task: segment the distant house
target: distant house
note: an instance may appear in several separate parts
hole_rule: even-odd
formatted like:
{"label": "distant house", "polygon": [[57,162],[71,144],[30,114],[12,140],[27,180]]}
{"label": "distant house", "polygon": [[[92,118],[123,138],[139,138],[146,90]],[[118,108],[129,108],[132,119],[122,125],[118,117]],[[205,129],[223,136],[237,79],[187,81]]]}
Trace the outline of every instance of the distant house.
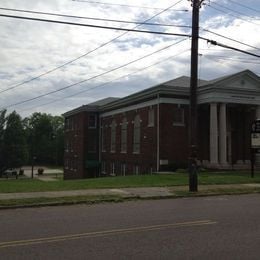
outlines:
{"label": "distant house", "polygon": [[[84,178],[107,175],[147,174],[154,172],[186,167],[188,155],[189,93],[190,78],[183,76],[122,98],[107,98],[72,110],[65,113],[65,150],[64,179]],[[246,70],[235,74],[209,81],[200,80],[198,90],[198,159],[204,167],[221,169],[248,168],[250,164],[250,124],[256,117],[260,118],[260,77],[248,70]]]}

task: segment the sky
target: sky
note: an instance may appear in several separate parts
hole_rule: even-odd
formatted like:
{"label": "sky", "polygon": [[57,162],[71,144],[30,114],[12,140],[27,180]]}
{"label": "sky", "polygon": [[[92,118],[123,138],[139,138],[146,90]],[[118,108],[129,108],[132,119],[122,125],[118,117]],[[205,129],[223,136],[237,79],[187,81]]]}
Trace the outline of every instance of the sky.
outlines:
{"label": "sky", "polygon": [[[190,41],[192,11],[191,2],[186,0],[163,0],[159,1],[145,0],[45,0],[1,0],[0,8],[5,8],[95,18],[118,20],[118,22],[62,17],[5,10],[0,10],[0,14],[46,19],[93,25],[161,32],[173,34],[183,34],[188,36],[165,35],[104,29],[10,18],[0,16],[0,110],[6,108],[9,113],[14,110],[24,117],[36,112],[48,113],[58,115],[82,105],[87,104],[106,97],[123,97],[141,90],[184,75],[190,76]],[[235,0],[204,0],[200,10],[200,36],[211,40],[243,50],[260,55],[260,4],[258,0],[249,0],[245,1]],[[199,77],[207,80],[249,69],[260,76],[260,59],[255,57],[212,45],[203,40],[199,40]],[[137,22],[141,23],[149,19],[153,25],[132,23]]]}

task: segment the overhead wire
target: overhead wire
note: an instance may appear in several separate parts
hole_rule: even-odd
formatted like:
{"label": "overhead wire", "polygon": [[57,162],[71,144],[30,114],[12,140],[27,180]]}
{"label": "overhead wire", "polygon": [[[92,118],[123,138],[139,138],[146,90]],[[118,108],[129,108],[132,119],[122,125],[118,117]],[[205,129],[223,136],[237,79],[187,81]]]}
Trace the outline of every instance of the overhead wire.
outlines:
{"label": "overhead wire", "polygon": [[217,6],[225,9],[232,12],[236,13],[245,17],[247,17],[251,19],[259,20],[260,19],[256,19],[256,18],[249,15],[241,12],[234,9],[232,9],[224,5],[221,5],[214,1],[211,2],[211,3]]}
{"label": "overhead wire", "polygon": [[108,26],[89,24],[79,23],[64,21],[55,20],[39,18],[30,17],[18,16],[12,15],[0,14],[0,17],[4,17],[18,19],[22,19],[26,20],[43,22],[50,23],[55,23],[68,25],[79,26],[94,28],[102,29],[115,30],[120,31],[135,32],[142,33],[155,34],[171,36],[177,36],[190,37],[191,35],[180,33],[174,33],[158,31],[139,30],[135,29],[122,28],[120,27]]}
{"label": "overhead wire", "polygon": [[18,111],[22,112],[34,109],[35,108],[36,108],[48,105],[64,100],[64,99],[73,97],[87,92],[99,88],[106,86],[114,82],[124,78],[132,75],[137,74],[152,67],[167,61],[176,57],[190,50],[191,49],[187,49],[175,55],[173,55],[167,58],[154,63],[150,65],[124,75],[106,82],[90,88],[68,95],[67,96],[56,99],[43,104],[38,105],[28,108],[20,110]]}
{"label": "overhead wire", "polygon": [[[111,6],[115,6],[128,7],[133,8],[148,9],[159,10],[163,10],[163,8],[156,7],[144,6],[136,5],[122,4],[112,3],[96,1],[80,0],[71,0],[75,2],[80,2],[92,4],[107,5]],[[182,10],[174,10],[177,11],[189,11],[186,9]]]}
{"label": "overhead wire", "polygon": [[[95,48],[65,63],[52,69],[38,75],[28,80],[23,81],[7,88],[1,91],[0,93],[2,93],[16,88],[25,84],[27,84],[33,81],[34,80],[38,79],[64,67],[71,64],[76,61],[82,58],[87,56],[92,53],[114,42],[128,33],[128,31],[127,31],[113,38],[108,41],[101,44]],[[184,0],[178,0],[178,1],[168,7],[153,15],[149,18],[145,20],[144,21],[143,23],[149,22],[150,21],[156,17],[167,11],[177,5]],[[142,25],[142,24],[132,27],[134,28],[131,29],[135,29]]]}
{"label": "overhead wire", "polygon": [[161,51],[169,48],[187,39],[182,39],[182,40],[166,46],[158,50],[154,51],[139,58],[123,64],[121,65],[101,73],[83,80],[77,82],[61,88],[51,91],[50,91],[34,97],[8,105],[5,106],[1,108],[0,109],[4,109],[18,105],[22,104],[50,95],[64,90],[89,81],[105,75],[118,70],[129,65],[141,60]]}
{"label": "overhead wire", "polygon": [[254,11],[260,13],[260,10],[258,10],[249,6],[248,6],[244,4],[239,3],[232,0],[230,0],[228,1],[236,5],[240,6],[249,10]]}
{"label": "overhead wire", "polygon": [[16,12],[27,13],[32,14],[54,16],[68,18],[81,19],[97,21],[113,22],[118,23],[132,24],[145,25],[153,26],[172,27],[187,28],[191,28],[191,26],[174,24],[153,23],[137,21],[131,21],[115,19],[111,19],[94,17],[80,16],[64,14],[56,13],[44,12],[28,10],[20,9],[6,8],[0,7],[0,10]]}
{"label": "overhead wire", "polygon": [[[227,64],[223,63],[222,61],[216,60],[213,58],[207,57],[207,55],[203,56],[203,57],[211,61],[213,61],[217,63],[223,65],[221,66],[227,67]],[[231,67],[237,67],[235,68],[242,70],[240,69],[245,69],[243,67],[236,65],[232,64]],[[228,66],[230,69],[230,64]]]}
{"label": "overhead wire", "polygon": [[218,8],[211,5],[208,5],[209,7],[222,13],[224,13],[235,18],[242,20],[255,25],[259,26],[260,24],[256,23],[255,23],[252,21],[250,21],[234,14],[232,14],[228,12]]}
{"label": "overhead wire", "polygon": [[259,58],[260,58],[260,55],[244,50],[231,46],[224,44],[221,43],[214,40],[209,39],[201,36],[198,37],[201,39],[207,41],[207,43],[225,48],[239,52],[249,55]]}
{"label": "overhead wire", "polygon": [[204,52],[203,56],[207,56],[223,60],[238,62],[242,62],[241,61],[244,63],[253,64],[260,64],[260,61],[259,61],[255,59],[250,59],[250,60],[245,58],[239,57],[228,57],[220,55],[209,54],[205,54]]}
{"label": "overhead wire", "polygon": [[222,34],[220,34],[211,30],[206,29],[202,28],[200,28],[204,31],[215,35],[226,39],[240,44],[254,49],[259,50],[260,50],[260,48],[243,42],[230,37],[226,36]]}

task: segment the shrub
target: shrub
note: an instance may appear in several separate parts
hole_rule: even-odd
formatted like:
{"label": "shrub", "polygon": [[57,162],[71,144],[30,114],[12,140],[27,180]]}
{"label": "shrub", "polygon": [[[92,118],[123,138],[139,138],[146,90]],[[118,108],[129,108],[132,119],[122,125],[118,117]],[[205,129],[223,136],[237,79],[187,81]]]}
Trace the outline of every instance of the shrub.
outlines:
{"label": "shrub", "polygon": [[42,168],[38,168],[38,175],[42,175],[44,173],[44,169]]}

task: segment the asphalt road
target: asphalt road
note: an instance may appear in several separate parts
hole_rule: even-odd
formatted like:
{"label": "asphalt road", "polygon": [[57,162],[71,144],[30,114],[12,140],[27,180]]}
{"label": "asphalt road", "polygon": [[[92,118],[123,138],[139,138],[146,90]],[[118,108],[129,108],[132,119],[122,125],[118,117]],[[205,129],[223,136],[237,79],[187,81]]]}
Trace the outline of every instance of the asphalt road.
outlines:
{"label": "asphalt road", "polygon": [[201,259],[260,259],[260,195],[240,195],[238,196],[226,196],[195,198],[141,201],[93,205],[83,205],[60,207],[54,207],[8,210],[0,210],[0,259],[64,259]]}

